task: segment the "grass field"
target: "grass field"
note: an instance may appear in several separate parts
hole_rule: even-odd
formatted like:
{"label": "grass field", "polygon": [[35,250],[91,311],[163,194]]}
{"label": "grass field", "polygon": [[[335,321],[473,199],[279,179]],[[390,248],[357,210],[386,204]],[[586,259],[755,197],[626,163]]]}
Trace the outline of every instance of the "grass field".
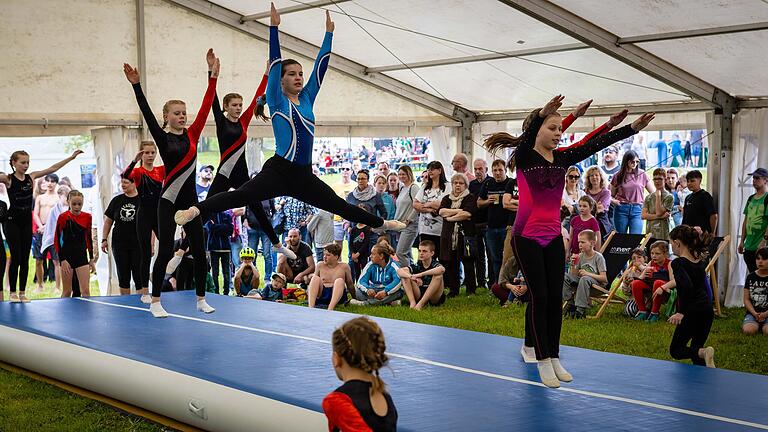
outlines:
{"label": "grass field", "polygon": [[[75,395],[48,384],[0,369],[0,431],[22,430],[49,431],[97,431],[109,430],[132,431],[157,431],[166,429],[160,425],[121,412],[101,403]],[[504,309],[482,288],[475,296],[452,298],[443,306],[416,312],[406,307],[343,307],[339,310],[375,316],[522,338],[524,326],[524,307],[518,304]],[[630,320],[624,315],[622,306],[610,306],[601,320],[564,320],[561,344],[596,350],[665,360],[669,360],[668,347],[674,327],[664,322],[652,324]],[[733,370],[768,375],[768,336],[746,337],[739,332],[744,309],[725,309],[726,317],[715,320],[708,342],[716,348],[715,360],[718,367]],[[49,282],[41,293],[30,295],[34,299],[54,296],[53,285]],[[216,162],[217,155],[211,158],[210,152],[200,159],[202,163]],[[256,263],[263,275],[263,260],[260,256]],[[325,176],[324,180],[331,182],[338,176]],[[28,286],[31,294],[33,286],[30,273]],[[97,292],[96,285],[92,283],[92,292]],[[346,246],[342,256],[347,257]]]}

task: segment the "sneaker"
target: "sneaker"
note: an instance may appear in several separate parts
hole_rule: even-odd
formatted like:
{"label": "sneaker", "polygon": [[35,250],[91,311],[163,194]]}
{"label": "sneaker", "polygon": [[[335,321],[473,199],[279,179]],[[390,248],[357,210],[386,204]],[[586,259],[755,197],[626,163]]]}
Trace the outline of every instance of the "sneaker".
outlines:
{"label": "sneaker", "polygon": [[534,348],[523,345],[521,348],[520,352],[523,359],[525,363],[537,363],[537,361]]}
{"label": "sneaker", "polygon": [[363,306],[367,305],[367,302],[362,301],[355,299],[351,299],[349,302],[350,305],[359,306]]}
{"label": "sneaker", "polygon": [[651,313],[648,318],[648,322],[657,322],[659,319],[659,314],[657,313]]}
{"label": "sneaker", "polygon": [[714,368],[716,367],[714,361],[714,355],[715,351],[713,347],[709,346],[709,347],[704,348],[704,358],[706,366],[706,367],[710,368]]}
{"label": "sneaker", "polygon": [[17,293],[13,292],[12,294],[11,292],[9,299],[10,303],[19,303],[21,302]]}
{"label": "sneaker", "polygon": [[186,210],[180,210],[175,213],[174,218],[175,223],[180,226],[183,226],[194,219],[200,215],[200,210],[196,207],[193,206]]}
{"label": "sneaker", "polygon": [[151,296],[147,294],[143,294],[140,298],[141,303],[146,304],[151,304]]}
{"label": "sneaker", "polygon": [[647,312],[638,312],[635,317],[634,319],[637,321],[645,321],[648,317],[648,316]]}
{"label": "sneaker", "polygon": [[296,254],[290,249],[283,244],[279,244],[281,245],[273,245],[272,250],[273,252],[283,254],[287,259],[294,260],[297,258]]}

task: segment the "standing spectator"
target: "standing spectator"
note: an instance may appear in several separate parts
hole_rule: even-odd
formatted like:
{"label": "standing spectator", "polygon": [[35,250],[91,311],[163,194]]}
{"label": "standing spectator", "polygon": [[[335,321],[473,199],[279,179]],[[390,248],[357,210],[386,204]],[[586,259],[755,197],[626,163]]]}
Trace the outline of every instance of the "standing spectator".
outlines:
{"label": "standing spectator", "polygon": [[685,199],[682,224],[692,227],[700,227],[702,231],[715,235],[717,229],[718,215],[713,198],[709,193],[701,187],[702,176],[701,172],[697,170],[693,170],[686,174],[687,183],[688,187],[691,192]]}
{"label": "standing spectator", "polygon": [[396,205],[395,219],[406,224],[406,228],[400,232],[396,250],[399,263],[403,266],[408,266],[413,262],[412,253],[412,246],[418,235],[419,231],[419,222],[418,214],[414,207],[414,200],[418,195],[420,191],[420,187],[416,184],[412,170],[409,166],[403,165],[398,170],[398,179],[403,185],[398,194]]}
{"label": "standing spectator", "polygon": [[[346,199],[348,195],[357,185],[351,180],[352,172],[352,168],[350,163],[346,162],[341,165],[341,182],[334,184],[333,188],[337,195],[343,199]],[[342,247],[346,235],[345,222],[339,215],[334,215],[334,241]]]}
{"label": "standing spectator", "polygon": [[666,177],[665,188],[673,197],[673,208],[671,212],[672,222],[673,220],[673,226],[679,226],[682,222],[682,211],[684,202],[681,198],[677,187],[678,185],[678,173],[676,169],[672,168],[667,170]]}
{"label": "standing spectator", "polygon": [[741,228],[741,239],[738,245],[738,252],[744,255],[744,260],[750,273],[756,272],[757,268],[755,254],[757,250],[765,245],[766,239],[768,239],[768,203],[766,200],[768,197],[768,171],[764,168],[759,168],[749,175],[752,176],[752,184],[756,192],[748,197],[743,213],[744,217]]}
{"label": "standing spectator", "polygon": [[746,309],[746,313],[742,323],[742,329],[745,334],[752,335],[756,334],[762,330],[763,335],[768,335],[768,325],[766,325],[768,317],[768,248],[762,247],[755,252],[756,266],[756,270],[747,276],[744,286],[743,301]]}
{"label": "standing spectator", "polygon": [[657,154],[658,166],[662,167],[666,167],[668,164],[668,147],[666,141],[662,139],[658,139],[651,145],[657,149]]}
{"label": "standing spectator", "polygon": [[630,150],[626,152],[623,158],[620,171],[616,174],[611,182],[612,201],[616,206],[614,214],[614,229],[619,233],[642,234],[643,226],[641,215],[642,209],[644,188],[650,193],[654,193],[655,191],[645,172],[638,168],[639,160],[637,154]]}
{"label": "standing spectator", "polygon": [[699,129],[697,130],[692,130],[690,139],[691,143],[691,153],[692,163],[694,167],[700,167],[700,160],[702,153],[703,144],[704,136],[703,130]]}
{"label": "standing spectator", "polygon": [[313,207],[293,197],[286,196],[283,201],[281,210],[285,216],[285,230],[289,230],[295,228],[299,230],[302,241],[306,243],[310,243],[309,234],[307,228],[308,221],[317,210]]}
{"label": "standing spectator", "polygon": [[646,233],[650,233],[652,238],[659,240],[668,240],[670,229],[670,216],[674,206],[674,197],[665,189],[666,177],[666,171],[662,168],[656,168],[653,172],[653,181],[656,191],[645,198],[641,216],[646,222]]}
{"label": "standing spectator", "polygon": [[108,253],[110,248],[108,243],[110,232],[112,233],[111,242],[111,252],[117,272],[118,284],[121,296],[130,294],[130,282],[132,277],[137,290],[141,290],[140,267],[140,256],[138,252],[138,240],[136,234],[136,217],[140,201],[133,178],[126,176],[122,176],[121,183],[122,194],[113,197],[104,213],[103,237],[101,241],[101,248],[104,253]]}
{"label": "standing spectator", "polygon": [[477,198],[468,191],[468,179],[462,174],[454,174],[451,179],[452,193],[442,198],[438,214],[444,219],[441,230],[440,243],[440,261],[446,268],[445,284],[449,290],[449,297],[458,296],[460,287],[459,268],[460,263],[464,264],[466,292],[468,296],[475,293],[476,287],[474,260],[477,253],[473,240],[475,233],[475,227],[471,217],[477,208]]}
{"label": "standing spectator", "polygon": [[[67,196],[71,189],[65,185],[61,185],[58,189],[57,194],[59,198],[59,203],[51,209],[43,236],[42,241],[42,247],[44,253],[50,254],[51,258],[54,262],[55,278],[56,283],[55,288],[56,295],[60,294],[61,290],[61,274],[59,262],[54,241],[55,228],[59,215],[68,209]],[[136,291],[141,289],[140,285]]]}
{"label": "standing spectator", "polygon": [[307,226],[309,232],[314,241],[315,251],[315,258],[318,263],[323,260],[323,251],[325,247],[335,242],[334,239],[334,234],[333,215],[325,210],[319,210],[319,212],[312,216]]}
{"label": "standing spectator", "polygon": [[[374,241],[371,228],[362,223],[358,223],[353,225],[350,231],[349,249],[350,257],[350,261],[352,272],[352,276],[355,282],[360,278],[363,269],[367,264]],[[357,205],[366,211],[371,211],[370,207],[365,203],[361,203]]]}
{"label": "standing spectator", "polygon": [[381,217],[386,217],[388,212],[384,204],[382,196],[369,182],[369,171],[364,169],[357,172],[357,187],[352,190],[346,197],[346,201],[356,206],[360,204],[367,204],[370,208],[369,212]]}
{"label": "standing spectator", "polygon": [[603,163],[600,167],[603,173],[607,178],[610,183],[612,180],[614,175],[618,173],[621,166],[617,161],[618,155],[617,150],[614,146],[611,146],[606,148],[603,152]]}
{"label": "standing spectator", "polygon": [[201,167],[199,171],[198,178],[196,185],[196,190],[198,202],[201,202],[205,200],[212,183],[214,167],[211,165],[207,165]]}
{"label": "standing spectator", "polygon": [[503,197],[509,181],[506,175],[506,163],[500,159],[495,159],[491,165],[493,177],[484,183],[477,198],[477,207],[487,209],[487,229],[485,233],[485,238],[489,253],[489,285],[496,284],[501,269],[504,245],[510,212],[503,205]]}
{"label": "standing spectator", "polygon": [[282,254],[279,257],[277,265],[277,272],[283,274],[289,282],[301,285],[305,287],[309,280],[315,269],[315,264],[312,251],[309,245],[301,240],[299,230],[295,228],[288,231],[286,246],[296,255],[296,259],[291,259]]}
{"label": "standing spectator", "polygon": [[32,239],[32,248],[33,256],[36,261],[36,270],[37,292],[42,290],[46,272],[45,265],[47,260],[44,251],[41,247],[43,234],[45,231],[51,209],[58,204],[59,200],[57,189],[59,179],[56,174],[48,174],[42,180],[41,184],[45,189],[44,193],[40,194],[36,197],[33,212],[33,220],[36,226],[36,230]]}
{"label": "standing spectator", "polygon": [[561,203],[561,218],[563,227],[568,231],[570,228],[570,220],[578,211],[578,200],[586,194],[579,184],[581,174],[577,166],[570,166],[566,173],[566,180]]}
{"label": "standing spectator", "polygon": [[[271,249],[271,241],[265,229],[262,228],[254,212],[250,207],[246,207],[245,214],[245,221],[244,226],[246,230],[248,241],[248,246],[257,253],[260,244],[264,260],[264,273],[265,283],[275,270],[276,260],[276,256]],[[262,210],[266,214],[268,218],[272,218],[276,211],[274,199],[270,199],[261,201]]]}
{"label": "standing spectator", "polygon": [[387,188],[386,192],[390,195],[395,202],[396,202],[399,195],[399,192],[402,186],[399,180],[397,172],[390,172],[387,177]]}
{"label": "standing spectator", "polygon": [[388,220],[394,218],[396,205],[394,200],[392,196],[387,192],[388,185],[386,176],[381,175],[377,175],[374,180],[374,188],[377,194],[381,197],[385,210],[385,216],[381,217]]}
{"label": "standing spectator", "polygon": [[644,137],[642,134],[638,134],[633,137],[633,140],[630,149],[635,152],[638,156],[640,161],[639,163],[639,167],[642,171],[646,169],[647,157],[647,147],[644,141]]}
{"label": "standing spectator", "polygon": [[390,169],[389,165],[387,161],[380,161],[377,165],[377,169],[376,176],[380,175],[386,178],[388,177],[390,173]]}
{"label": "standing spectator", "polygon": [[[230,247],[230,239],[234,231],[233,222],[233,214],[231,210],[211,214],[211,219],[206,223],[208,236],[207,241],[207,248],[210,258],[214,285],[217,294],[229,295],[231,278],[230,269],[231,264],[230,259],[231,252]],[[221,272],[223,279],[223,290],[220,290],[219,281],[219,268],[221,268]]]}
{"label": "standing spectator", "polygon": [[681,140],[678,134],[674,133],[672,136],[672,140],[668,143],[671,149],[671,160],[670,167],[680,167],[684,165],[684,151]]}
{"label": "standing spectator", "polygon": [[685,141],[683,150],[684,156],[684,166],[688,168],[692,166],[692,145],[690,139],[691,136],[689,132]]}
{"label": "standing spectator", "polygon": [[420,213],[419,218],[419,237],[420,241],[429,240],[435,244],[436,250],[441,251],[440,244],[440,235],[442,231],[443,219],[438,213],[442,199],[447,195],[446,186],[447,181],[442,164],[438,161],[431,161],[427,166],[427,176],[426,181],[414,199],[414,207],[416,211]]}
{"label": "standing spectator", "polygon": [[[491,281],[492,265],[486,265],[490,260],[490,253],[485,241],[485,232],[487,228],[488,220],[488,209],[479,206],[473,218],[475,225],[475,242],[477,250],[477,255],[475,261],[475,270],[478,287],[491,287]],[[478,158],[474,160],[473,167],[475,179],[470,181],[469,188],[470,193],[479,198],[481,189],[485,183],[491,179],[488,173],[488,167],[487,162],[483,159]]]}
{"label": "standing spectator", "polygon": [[600,234],[604,240],[607,236],[613,229],[613,223],[611,219],[608,215],[611,201],[611,192],[607,187],[605,177],[597,166],[593,166],[586,170],[585,194],[590,197],[596,202],[597,209],[595,216],[598,222],[600,229]]}
{"label": "standing spectator", "polygon": [[232,220],[233,228],[233,233],[229,240],[230,246],[231,272],[240,267],[240,261],[239,256],[243,246],[247,246],[247,235],[246,230],[243,225],[243,219],[245,216],[245,208],[233,209],[233,216]]}
{"label": "standing spectator", "polygon": [[451,163],[454,171],[456,173],[464,174],[467,178],[469,182],[475,179],[474,175],[468,170],[468,160],[467,156],[463,153],[457,153],[453,158]]}

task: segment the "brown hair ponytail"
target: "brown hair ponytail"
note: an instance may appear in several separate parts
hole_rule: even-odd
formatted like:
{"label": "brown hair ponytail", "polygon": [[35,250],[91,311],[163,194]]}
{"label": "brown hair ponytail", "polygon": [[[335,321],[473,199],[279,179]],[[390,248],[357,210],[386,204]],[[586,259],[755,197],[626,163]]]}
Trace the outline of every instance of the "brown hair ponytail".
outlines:
{"label": "brown hair ponytail", "polygon": [[[522,135],[515,137],[508,133],[504,132],[499,132],[489,136],[489,137],[484,140],[484,146],[490,153],[494,153],[499,150],[506,148],[515,148],[522,144],[523,139]],[[536,108],[526,118],[523,123],[522,128],[523,132],[527,130],[535,117],[540,115],[541,108]],[[513,171],[515,167],[515,158],[513,153],[510,157],[507,163],[507,167],[509,171]]]}

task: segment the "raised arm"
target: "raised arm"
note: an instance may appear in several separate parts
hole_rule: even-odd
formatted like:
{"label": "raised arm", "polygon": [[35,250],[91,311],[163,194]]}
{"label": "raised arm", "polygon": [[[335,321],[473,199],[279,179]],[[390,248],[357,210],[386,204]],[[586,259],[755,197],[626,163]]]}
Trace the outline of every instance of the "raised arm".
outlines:
{"label": "raised arm", "polygon": [[71,156],[56,163],[52,165],[47,168],[42,170],[29,173],[30,177],[34,180],[52,173],[56,172],[68,163],[72,161],[78,156],[84,152],[81,150],[75,150]]}
{"label": "raised arm", "polygon": [[589,107],[594,100],[590,99],[577,106],[574,111],[564,118],[562,122],[562,132],[565,132],[573,123],[578,118],[584,115]]}
{"label": "raised arm", "polygon": [[[225,115],[220,104],[217,93],[215,91],[213,99],[212,108],[217,128],[219,128],[225,119]],[[206,56],[206,60],[208,67],[208,77],[212,78],[213,68],[215,64],[216,58],[212,48],[207,51]]]}
{"label": "raised arm", "polygon": [[323,80],[328,68],[331,52],[333,33],[335,26],[330,17],[330,13],[326,9],[326,31],[324,39],[314,65],[313,70],[303,90],[309,98],[313,105]]}
{"label": "raised arm", "polygon": [[245,130],[252,119],[258,102],[259,98],[263,97],[265,93],[268,81],[268,68],[262,77],[261,81],[257,89],[253,99],[249,105],[241,115],[240,120],[242,125]]}
{"label": "raised arm", "polygon": [[616,142],[628,137],[638,132],[647,126],[654,117],[656,113],[645,113],[631,124],[595,137],[582,145],[574,145],[560,151],[564,158],[564,165],[574,165],[592,155]]}
{"label": "raised arm", "polygon": [[270,107],[270,111],[274,111],[286,103],[287,99],[283,94],[281,82],[282,74],[282,62],[279,38],[279,32],[278,27],[280,23],[280,16],[272,2],[271,7],[269,49],[269,59],[268,78],[266,94],[267,103]]}
{"label": "raised arm", "polygon": [[127,79],[132,85],[137,102],[150,132],[158,146],[166,144],[166,139],[164,130],[157,122],[156,118],[149,105],[143,92],[140,82],[140,76],[138,70],[126,63],[124,65],[124,72]]}
{"label": "raised arm", "polygon": [[208,80],[208,86],[198,113],[194,121],[188,130],[191,140],[197,142],[205,125],[208,115],[210,112],[216,93],[216,85],[220,67],[220,63],[218,58],[215,58],[212,68],[210,77]]}

